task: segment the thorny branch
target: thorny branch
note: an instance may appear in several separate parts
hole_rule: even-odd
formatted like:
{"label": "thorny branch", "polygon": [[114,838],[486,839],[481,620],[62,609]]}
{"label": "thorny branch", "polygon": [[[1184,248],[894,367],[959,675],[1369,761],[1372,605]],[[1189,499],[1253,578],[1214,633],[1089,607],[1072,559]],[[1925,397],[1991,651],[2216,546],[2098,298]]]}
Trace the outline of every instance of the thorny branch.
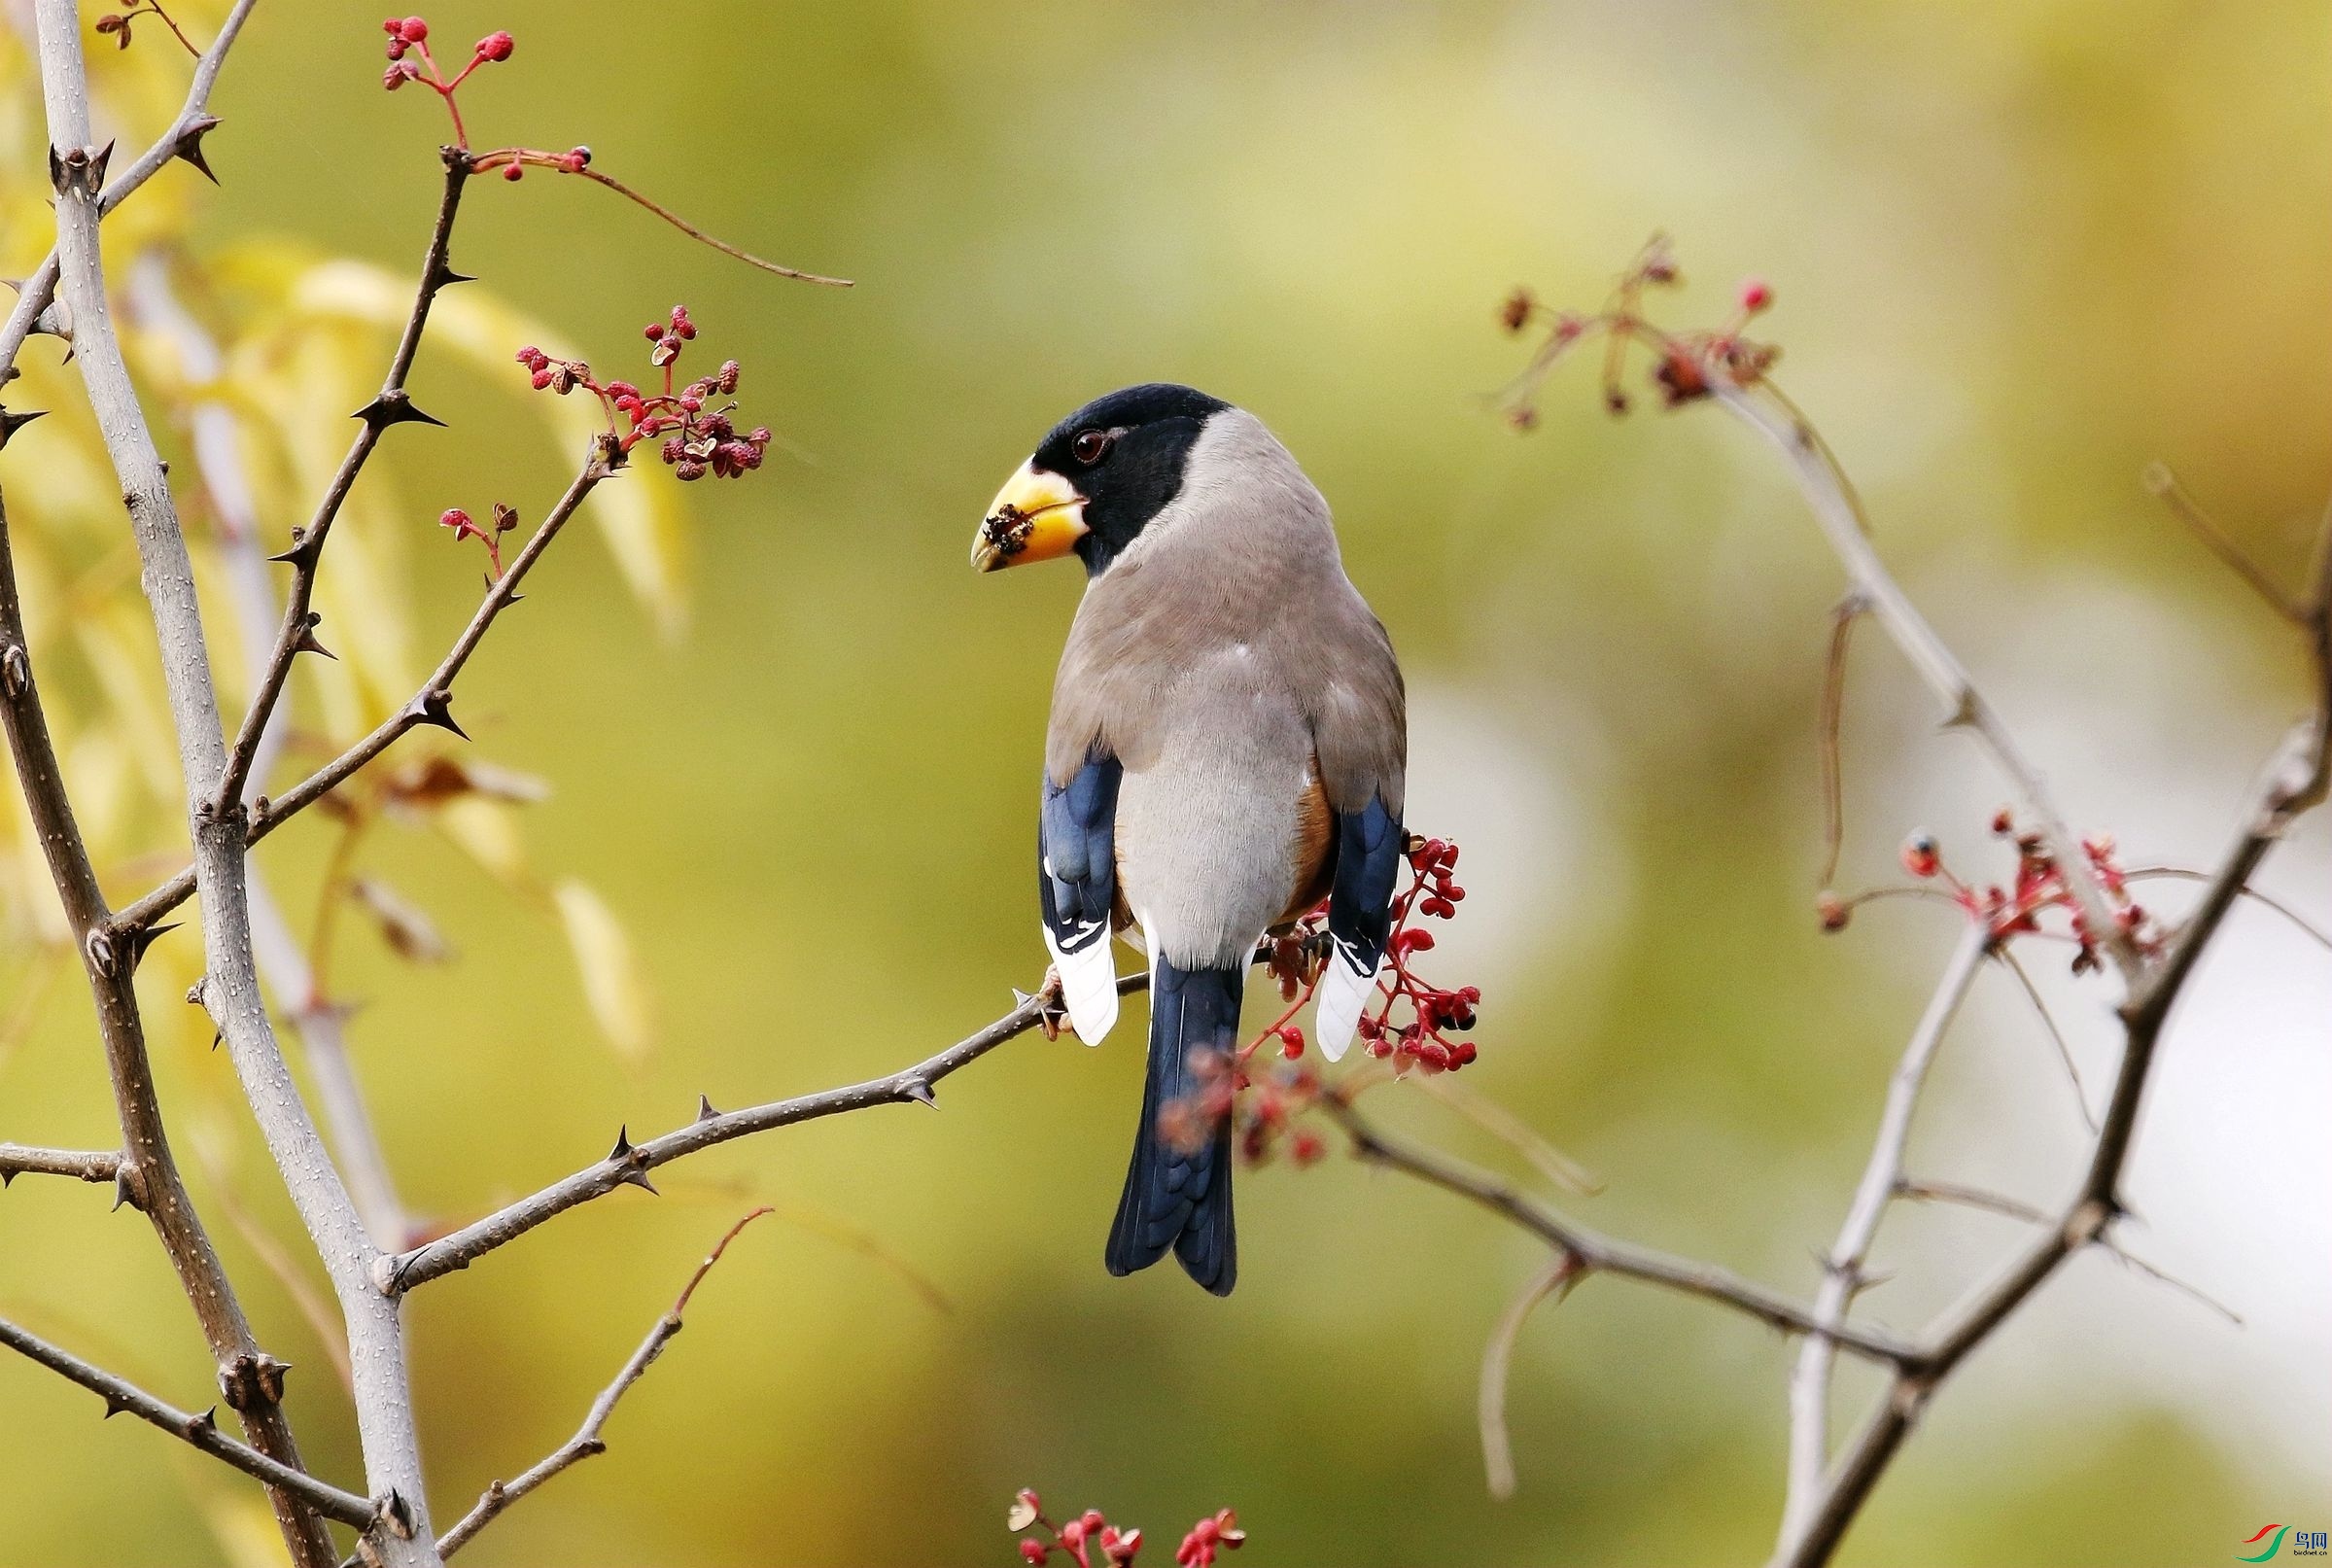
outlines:
{"label": "thorny branch", "polygon": [[[117,942],[109,932],[109,912],[75,817],[40,695],[18,600],[4,502],[0,502],[0,706],[21,791],[41,842],[91,991],[123,1143],[113,1169],[118,1196],[146,1212],[200,1322],[229,1405],[237,1411],[256,1448],[290,1469],[300,1469],[298,1450],[280,1408],[282,1363],[261,1350],[181,1177],[157,1097],[133,978],[143,941]],[[299,1568],[322,1568],[332,1559],[331,1541],[321,1522],[291,1494],[276,1488],[269,1496]]]}
{"label": "thorny branch", "polygon": [[364,467],[388,428],[400,423],[440,424],[412,401],[405,386],[435,296],[446,285],[470,280],[450,268],[450,238],[463,190],[470,171],[470,157],[461,149],[443,148],[444,185],[415,296],[379,394],[354,415],[360,427],[308,525],[294,532],[292,547],[282,558],[294,567],[282,627],[233,746],[212,808],[221,813],[245,796],[245,783],[297,653],[323,651],[314,635],[319,619],[310,610],[321,556],[331,529]]}
{"label": "thorny branch", "polygon": [[17,1175],[42,1174],[64,1176],[94,1184],[118,1184],[122,1161],[119,1151],[85,1151],[28,1146],[0,1140],[0,1188],[10,1184]]}
{"label": "thorny branch", "polygon": [[[183,107],[169,128],[105,188],[97,200],[98,216],[108,214],[174,159],[183,158],[208,175],[201,139],[221,122],[207,111],[209,98],[227,54],[259,0],[237,0],[209,49],[197,59]],[[70,336],[70,322],[50,316],[59,273],[59,256],[54,248],[17,288],[17,301],[0,329],[0,384],[5,384],[25,339],[41,327],[46,316]]]}
{"label": "thorny branch", "polygon": [[659,1318],[612,1380],[594,1400],[578,1430],[550,1454],[509,1482],[495,1481],[470,1510],[438,1540],[440,1554],[449,1558],[509,1506],[575,1464],[606,1451],[605,1427],[617,1403],[645,1373],[683,1327],[683,1315],[694,1294],[739,1235],[755,1220],[776,1211],[765,1204],[750,1210],[730,1226],[697,1267],[667,1312]]}
{"label": "thorny branch", "polygon": [[57,1373],[105,1400],[107,1417],[126,1411],[256,1478],[273,1489],[296,1496],[306,1507],[327,1517],[364,1529],[375,1524],[379,1511],[372,1502],[342,1490],[229,1437],[218,1427],[213,1410],[197,1414],[180,1410],[5,1320],[0,1320],[0,1343]]}
{"label": "thorny branch", "polygon": [[[516,589],[596,485],[620,471],[621,457],[603,441],[596,441],[580,470],[507,570],[489,585],[470,622],[414,697],[359,741],[278,798],[257,800],[250,809],[242,840],[246,849],[344,783],[414,728],[430,725],[464,734],[450,714],[454,682],[501,613],[523,596]],[[195,868],[190,866],[117,915],[115,928],[125,933],[148,929],[194,891]]]}
{"label": "thorny branch", "polygon": [[[90,144],[89,92],[73,0],[38,0],[36,19],[57,215],[58,294],[71,312],[82,379],[128,511],[162,654],[164,683],[177,735],[202,909],[207,972],[203,992],[266,1144],[340,1296],[358,1385],[357,1414],[372,1489],[395,1503],[368,1540],[394,1568],[429,1568],[435,1562],[405,1369],[403,1335],[395,1305],[365,1288],[373,1248],[285,1064],[261,997],[252,953],[241,812],[216,810],[218,784],[227,772],[227,756],[189,553],[160,459],[115,333],[97,237],[105,155]],[[313,1543],[294,1543],[303,1561],[314,1557]]]}
{"label": "thorny branch", "polygon": [[[2327,507],[2304,595],[2287,596],[2245,558],[2162,470],[2148,477],[2222,559],[2306,635],[2313,663],[2314,705],[2264,768],[2249,812],[2196,907],[2167,940],[2141,947],[2134,907],[2123,901],[2118,922],[2097,864],[2065,826],[2038,775],[1967,674],[1878,560],[1859,497],[1827,443],[1766,375],[1775,351],[1743,338],[1741,330],[1772,300],[1762,282],[1745,284],[1732,324],[1716,331],[1676,336],[1648,324],[1640,310],[1644,289],[1678,280],[1664,238],[1654,237],[1598,316],[1562,313],[1506,397],[1511,422],[1524,430],[1536,424],[1535,391],[1572,345],[1599,334],[1606,338],[1605,398],[1616,413],[1629,405],[1618,383],[1629,344],[1649,346],[1667,404],[1713,401],[1772,442],[1789,462],[1809,507],[1852,583],[1833,641],[1825,703],[1825,810],[1834,810],[1834,714],[1846,614],[1859,610],[1874,616],[1947,708],[1949,723],[1970,730],[2039,819],[2048,873],[2078,909],[2077,932],[2110,956],[2124,982],[2122,1055],[2081,1183],[2059,1209],[2037,1213],[2041,1234],[1999,1274],[1933,1325],[1893,1369],[1888,1388],[1840,1456],[1829,1454],[1826,1333],[1808,1338],[1793,1380],[1790,1497],[1774,1560],[1775,1568],[1812,1568],[1827,1562],[1931,1397],[1951,1373],[2075,1251],[2098,1244],[2127,1259],[2109,1232],[2124,1212],[2120,1188],[2151,1066],[2166,1024],[2195,966],[2239,896],[2256,896],[2246,883],[2290,823],[2332,786],[2332,507]],[[1981,957],[2006,933],[1970,905],[1971,925],[1896,1075],[1876,1146],[1827,1269],[1820,1306],[1825,1324],[1845,1321],[1877,1223],[1890,1200],[1923,1194],[1901,1174],[1902,1144],[1927,1062]],[[1543,312],[1526,291],[1517,291],[1501,314],[1517,332]],[[1824,895],[1823,920],[1834,930],[1857,901]]]}
{"label": "thorny branch", "polygon": [[1845,1321],[1856,1294],[1866,1284],[1865,1264],[1888,1206],[1897,1194],[1917,1101],[1940,1044],[1994,943],[1988,924],[1970,920],[1891,1080],[1877,1137],[1843,1226],[1825,1262],[1825,1276],[1816,1298],[1816,1313],[1825,1327],[1802,1343],[1791,1381],[1791,1443],[1786,1520],[1796,1520],[1811,1505],[1828,1457],[1827,1414],[1834,1351],[1827,1328]]}

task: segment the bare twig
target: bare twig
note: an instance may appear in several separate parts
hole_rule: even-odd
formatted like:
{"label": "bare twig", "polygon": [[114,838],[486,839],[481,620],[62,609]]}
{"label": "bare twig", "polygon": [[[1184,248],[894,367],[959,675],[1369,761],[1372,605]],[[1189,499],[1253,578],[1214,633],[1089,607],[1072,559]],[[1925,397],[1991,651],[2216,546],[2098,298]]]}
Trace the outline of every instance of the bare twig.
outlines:
{"label": "bare twig", "polygon": [[1856,1294],[1865,1283],[1865,1263],[1900,1173],[1918,1099],[1940,1044],[1993,945],[1988,924],[1972,920],[1961,937],[1891,1079],[1877,1135],[1842,1228],[1825,1262],[1825,1276],[1816,1296],[1815,1312],[1824,1327],[1801,1344],[1791,1381],[1791,1434],[1784,1536],[1795,1531],[1813,1504],[1828,1461],[1828,1403],[1835,1351],[1827,1329],[1847,1319]]}
{"label": "bare twig", "polygon": [[438,1544],[441,1555],[449,1558],[508,1507],[578,1462],[607,1451],[603,1431],[617,1403],[653,1364],[683,1326],[684,1313],[694,1294],[736,1237],[753,1221],[775,1211],[765,1204],[747,1213],[728,1229],[695,1270],[671,1307],[650,1330],[611,1382],[596,1398],[579,1429],[554,1451],[510,1482],[493,1481],[472,1509],[444,1533]]}
{"label": "bare twig", "polygon": [[1849,593],[1832,611],[1819,723],[1820,777],[1824,810],[1825,854],[1818,885],[1827,889],[1833,881],[1842,851],[1844,831],[1841,738],[1847,661],[1853,629],[1866,608],[1859,594]]}
{"label": "bare twig", "polygon": [[0,1142],[0,1187],[5,1187],[20,1174],[45,1174],[65,1176],[93,1184],[117,1184],[122,1160],[119,1150],[87,1151],[28,1146],[11,1142]]}
{"label": "bare twig", "polygon": [[2098,1131],[2096,1119],[2089,1109],[2086,1091],[2075,1060],[2051,1012],[2026,968],[2006,945],[1996,949],[1996,956],[2014,977],[2043,1025],[2064,1068],[2076,1101],[2076,1106],[2086,1130],[2093,1134]]}
{"label": "bare twig", "polygon": [[[2247,886],[2240,889],[2240,896],[2247,898],[2280,915],[2319,946],[2332,950],[2332,935],[2287,904],[2271,895]],[[2131,870],[2124,874],[2129,882],[2152,880],[2175,880],[2196,883],[2210,883],[2212,874],[2184,868],[2162,866],[2150,866]]]}
{"label": "bare twig", "polygon": [[[74,815],[38,690],[18,600],[4,505],[0,505],[0,707],[24,799],[42,844],[93,999],[124,1148],[115,1173],[118,1192],[147,1214],[196,1314],[219,1369],[221,1385],[256,1447],[290,1470],[303,1467],[281,1404],[281,1363],[261,1350],[181,1177],[157,1098],[133,977],[144,939],[117,942],[109,931],[110,915]],[[326,1527],[295,1495],[278,1489],[269,1496],[298,1568],[327,1568],[334,1556]]]}
{"label": "bare twig", "polygon": [[324,1516],[364,1529],[376,1523],[380,1512],[372,1502],[337,1488],[303,1471],[285,1464],[226,1435],[217,1426],[214,1411],[197,1414],[184,1411],[5,1320],[0,1320],[0,1342],[103,1398],[107,1415],[126,1411],[266,1483],[271,1489],[296,1495],[306,1506]]}
{"label": "bare twig", "polygon": [[[2036,1206],[2000,1194],[1957,1183],[1902,1178],[1896,1185],[1897,1196],[1916,1202],[1940,1202],[1978,1209],[2038,1225],[2052,1224],[2053,1217]],[[2195,1285],[2132,1252],[2108,1230],[2095,1243],[2124,1265],[2176,1290],[2239,1327],[2245,1326],[2241,1315]]]}
{"label": "bare twig", "polygon": [[1520,1333],[1536,1307],[1550,1298],[1559,1299],[1576,1277],[1580,1267],[1575,1255],[1559,1250],[1549,1264],[1526,1282],[1502,1314],[1485,1344],[1479,1376],[1478,1418],[1488,1491],[1501,1502],[1514,1496],[1516,1481],[1506,1411],[1512,1356]]}
{"label": "bare twig", "polygon": [[1460,1083],[1454,1073],[1420,1076],[1414,1080],[1423,1093],[1448,1106],[1511,1147],[1538,1172],[1559,1188],[1583,1196],[1592,1196],[1604,1190],[1601,1178],[1555,1147],[1514,1113]]}
{"label": "bare twig", "polygon": [[2222,563],[2257,594],[2280,617],[2304,626],[2309,612],[2307,605],[2296,600],[2278,585],[2222,530],[2167,465],[2158,462],[2148,465],[2141,478],[2148,491],[2159,499],[2201,540]]}
{"label": "bare twig", "polygon": [[[1473,1201],[1578,1259],[1581,1276],[1602,1272],[1657,1285],[1724,1306],[1787,1333],[1811,1334],[1823,1327],[1813,1309],[1719,1267],[1685,1259],[1612,1238],[1573,1222],[1504,1180],[1378,1128],[1358,1113],[1344,1097],[1331,1092],[1322,1096],[1319,1108],[1345,1129],[1359,1160],[1401,1171]],[[1919,1352],[1911,1343],[1885,1330],[1846,1325],[1830,1333],[1839,1345],[1881,1365],[1915,1365]]]}
{"label": "bare twig", "polygon": [[219,1026],[256,1120],[340,1297],[358,1386],[357,1414],[370,1489],[396,1502],[371,1542],[389,1568],[435,1568],[397,1302],[367,1288],[374,1250],[284,1063],[259,992],[244,886],[245,833],[239,800],[218,811],[216,789],[226,772],[227,756],[189,554],[159,457],[115,334],[97,237],[104,155],[91,144],[87,77],[73,0],[37,0],[36,21],[57,203],[59,294],[73,315],[77,363],[131,520],[162,655],[164,682],[177,733],[201,905],[207,970],[201,995]]}
{"label": "bare twig", "polygon": [[[380,1263],[375,1283],[386,1293],[400,1294],[470,1264],[567,1210],[629,1185],[645,1186],[648,1170],[733,1139],[814,1119],[893,1103],[936,1104],[932,1090],[944,1078],[1017,1036],[1059,1018],[1059,999],[1049,993],[1027,998],[992,1024],[928,1059],[889,1075],[853,1085],[720,1114],[706,1103],[693,1123],[636,1145],[621,1133],[610,1156],[445,1237]],[[1118,980],[1121,994],[1147,989],[1147,973],[1136,973]]]}
{"label": "bare twig", "polygon": [[243,798],[247,782],[263,786],[264,780],[250,780],[250,772],[296,655],[317,648],[311,606],[318,566],[330,531],[364,466],[389,427],[401,423],[438,423],[413,403],[405,386],[434,302],[442,288],[465,279],[449,263],[451,234],[472,160],[466,151],[450,147],[441,150],[446,175],[416,294],[379,394],[355,415],[360,428],[309,523],[296,532],[287,559],[294,570],[280,632],[231,749],[213,803],[216,811]]}
{"label": "bare twig", "polygon": [[[199,157],[200,138],[219,122],[208,112],[208,101],[227,55],[258,0],[237,0],[209,49],[197,60],[183,106],[168,130],[107,185],[97,202],[100,217],[112,211],[172,160],[187,156],[191,162]],[[53,249],[19,288],[16,304],[0,329],[0,383],[5,381],[24,342],[52,302],[59,274],[59,255]]]}
{"label": "bare twig", "polygon": [[[362,739],[280,797],[254,805],[241,842],[247,848],[331,791],[417,726],[434,725],[462,733],[450,715],[454,681],[503,610],[520,598],[517,587],[584,500],[598,484],[620,470],[603,444],[597,442],[573,482],[537,528],[508,569],[491,583],[473,615],[452,647],[413,698]],[[115,928],[126,932],[147,928],[184,901],[195,889],[194,869],[189,866],[117,915]]]}

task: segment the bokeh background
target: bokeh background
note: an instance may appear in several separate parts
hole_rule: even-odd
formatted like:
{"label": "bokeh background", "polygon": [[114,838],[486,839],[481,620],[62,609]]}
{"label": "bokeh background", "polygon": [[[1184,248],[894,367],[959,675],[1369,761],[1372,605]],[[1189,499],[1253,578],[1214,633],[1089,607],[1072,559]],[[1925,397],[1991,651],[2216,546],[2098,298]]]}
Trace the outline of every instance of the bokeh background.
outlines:
{"label": "bokeh background", "polygon": [[[2273,572],[2296,577],[2332,474],[2332,15],[2313,1],[852,6],[695,11],[552,0],[442,5],[441,40],[508,27],[518,49],[464,93],[478,143],[590,144],[601,165],[767,255],[861,280],[846,295],[774,281],[584,186],[541,176],[473,186],[455,261],[487,280],[435,326],[414,379],[447,432],[400,432],[347,528],[324,641],[350,656],[300,675],[296,712],[312,746],[411,691],[474,600],[477,561],[434,527],[448,505],[540,513],[574,451],[506,363],[521,331],[627,366],[641,324],[684,299],[780,436],[769,467],[685,493],[663,470],[575,534],[464,679],[473,755],[548,783],[547,799],[382,819],[358,865],[427,914],[457,953],[416,968],[351,914],[332,950],[336,992],[363,1005],[347,1027],[407,1200],[453,1219],[539,1185],[634,1132],[866,1075],[969,1032],[1039,974],[1028,838],[1050,669],[1078,589],[1064,569],[980,579],[965,552],[993,486],[1068,408],[1138,379],[1187,380],[1261,414],[1337,505],[1349,570],[1392,629],[1412,689],[1415,825],[1457,837],[1472,896],[1435,972],[1484,990],[1481,1061],[1465,1078],[1594,1168],[1591,1222],[1805,1291],[1859,1168],[1887,1073],[1953,935],[1953,917],[1917,904],[1879,905],[1826,938],[1811,914],[1821,861],[1814,727],[1827,611],[1841,585],[1783,476],[1748,436],[1711,412],[1600,412],[1590,373],[1568,371],[1519,437],[1484,408],[1520,350],[1492,308],[1513,284],[1586,306],[1654,228],[1676,233],[1689,285],[1665,310],[1681,326],[1727,309],[1736,279],[1768,278],[1785,381],[1861,481],[1884,550],[2091,828],[2111,828],[2134,863],[2204,864],[2219,850],[2252,767],[2305,701],[2293,642],[2141,489],[2150,460],[2168,460]],[[1170,1271],[1108,1279],[1098,1266],[1139,1092],[1135,1034],[1095,1050],[1029,1039],[950,1081],[938,1113],[855,1116],[728,1146],[428,1289],[411,1313],[427,1455],[441,1520],[570,1430],[714,1235],[753,1199],[780,1204],[700,1294],[685,1334],[610,1427],[611,1451],[508,1516],[470,1554],[514,1563],[875,1564],[1014,1561],[1002,1509],[1016,1486],[1146,1527],[1163,1558],[1192,1517],[1235,1504],[1254,1536],[1242,1563],[1725,1563],[1761,1556],[1779,1506],[1787,1344],[1736,1318],[1615,1281],[1594,1281],[1525,1334],[1513,1379],[1519,1493],[1486,1499],[1475,1439],[1473,1378],[1483,1337],[1540,1258],[1486,1216],[1338,1158],[1239,1182],[1245,1266],[1239,1293],[1215,1302]],[[2101,1255],[2032,1303],[1933,1406],[1844,1558],[1865,1564],[2183,1564],[2225,1560],[2262,1521],[2332,1520],[2332,954],[2247,909],[2210,958],[2170,1041],[2130,1189],[2151,1259],[2219,1299],[2243,1328]],[[109,226],[109,248],[169,268],[180,297],[230,352],[218,382],[142,332],[134,344],[183,452],[183,413],[198,395],[239,418],[265,537],[302,516],[384,347],[435,203],[437,106],[380,91],[377,17],[356,6],[262,7],[228,67],[216,191],[170,171]],[[168,750],[122,523],[53,343],[36,340],[10,403],[57,407],[0,462],[78,786],[118,898],[175,862]],[[274,1560],[272,1530],[238,1481],[17,1360],[0,1361],[0,1563],[127,1565]],[[95,1191],[31,1179],[0,1198],[0,1309],[198,1407],[209,1383],[198,1339],[146,1227]],[[349,1412],[293,1296],[253,1251],[253,1233],[305,1249],[232,1086],[178,993],[197,949],[184,934],[147,971],[166,1104],[264,1341],[296,1363],[292,1410],[314,1464],[359,1474]],[[1896,878],[1893,848],[1910,828],[1976,874],[2000,786],[1874,634],[1857,651],[1847,717],[1848,889]],[[2078,1122],[2045,1036],[2005,977],[1988,978],[1950,1042],[1913,1164],[2054,1201],[2074,1168]],[[111,1115],[83,993],[15,806],[0,956],[0,1137],[101,1145]],[[1911,1327],[2017,1239],[2013,1222],[1932,1210],[1890,1218],[1868,1310]],[[0,30],[0,270],[20,273],[50,240],[24,6]],[[186,62],[149,18],[129,53],[95,52],[103,114],[142,146],[182,91]],[[271,839],[257,857],[302,932],[338,836],[321,814]],[[2110,1063],[2109,984],[2044,979],[2096,1096]],[[2324,823],[2311,821],[2264,885],[2332,919]],[[1513,1159],[1427,1101],[1387,1096],[1402,1122],[1492,1164]],[[239,704],[240,652],[221,635],[222,682]]]}

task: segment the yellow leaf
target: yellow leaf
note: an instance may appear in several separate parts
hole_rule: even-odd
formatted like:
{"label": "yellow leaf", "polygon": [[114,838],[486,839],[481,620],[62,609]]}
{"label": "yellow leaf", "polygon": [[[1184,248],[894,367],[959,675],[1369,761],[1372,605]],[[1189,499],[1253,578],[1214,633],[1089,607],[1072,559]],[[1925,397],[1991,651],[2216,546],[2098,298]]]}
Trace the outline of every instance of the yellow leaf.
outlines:
{"label": "yellow leaf", "polygon": [[504,803],[473,794],[448,801],[433,815],[435,823],[455,844],[505,886],[523,887],[527,881],[526,854],[512,809]]}
{"label": "yellow leaf", "polygon": [[579,881],[572,879],[561,882],[552,891],[577,963],[587,999],[600,1028],[622,1058],[637,1063],[651,1048],[649,1003],[630,942],[619,921],[595,891]]}

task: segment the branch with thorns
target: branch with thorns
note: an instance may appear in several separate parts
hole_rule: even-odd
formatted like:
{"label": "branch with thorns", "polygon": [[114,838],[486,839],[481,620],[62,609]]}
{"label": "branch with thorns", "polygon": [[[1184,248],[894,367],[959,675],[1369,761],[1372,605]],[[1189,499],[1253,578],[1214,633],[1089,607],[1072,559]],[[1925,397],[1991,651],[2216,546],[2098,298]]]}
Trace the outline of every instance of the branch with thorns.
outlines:
{"label": "branch with thorns", "polygon": [[[1979,888],[1951,875],[1932,835],[1914,834],[1901,851],[1904,867],[1924,885],[1841,898],[1826,889],[1817,905],[1825,928],[1843,929],[1854,907],[1877,896],[1928,896],[1959,906],[1969,923],[1897,1069],[1872,1153],[1837,1240],[1827,1255],[1816,1328],[1801,1348],[1792,1386],[1788,1495],[1773,1561],[1778,1568],[1827,1563],[1932,1396],[1950,1375],[2074,1254],[2095,1245],[2130,1262],[2112,1232],[2126,1211],[2120,1191],[2143,1097],[2168,1016],[2230,909],[2245,895],[2282,909],[2247,882],[2295,819],[2321,801],[2332,784],[2332,508],[2321,526],[2305,592],[2288,593],[2243,554],[2163,468],[2150,469],[2146,481],[2273,610],[2303,632],[2314,672],[2314,704],[2264,765],[2234,842],[2214,871],[2121,867],[2109,838],[2075,839],[1993,707],[1879,561],[1862,504],[1830,448],[1771,379],[1779,350],[1745,336],[1775,296],[1761,280],[1742,285],[1730,317],[1715,329],[1671,333],[1648,321],[1646,297],[1682,280],[1670,244],[1655,235],[1595,314],[1551,311],[1518,289],[1499,310],[1508,331],[1545,331],[1528,364],[1497,398],[1514,429],[1534,429],[1545,380],[1578,344],[1601,337],[1603,403],[1614,415],[1627,412],[1630,349],[1650,351],[1653,381],[1667,408],[1711,401],[1780,449],[1850,582],[1830,638],[1822,714],[1826,886],[1834,872],[1841,830],[1837,740],[1847,636],[1857,617],[1871,615],[1944,704],[1947,725],[1969,732],[2023,798],[2034,828],[2022,828],[2008,809],[1995,816],[1992,831],[2015,844],[2019,863],[2009,885]],[[1829,1376],[1884,1209],[1897,1199],[1942,1200],[1948,1189],[1913,1181],[1901,1169],[1904,1143],[1928,1068],[1977,969],[2024,937],[2070,941],[2076,974],[2109,969],[2123,981],[2121,1056],[2104,1111],[2093,1124],[2085,1173],[2071,1195],[2051,1210],[2001,1198],[1982,1204],[2033,1222],[2038,1235],[1962,1305],[1936,1321],[1894,1367],[1887,1388],[1841,1450],[1828,1440]],[[2202,881],[2206,891],[2182,923],[2167,926],[2133,899],[2130,884],[2157,875]],[[1552,1271],[1518,1302],[1516,1316],[1568,1286],[1570,1272]]]}

